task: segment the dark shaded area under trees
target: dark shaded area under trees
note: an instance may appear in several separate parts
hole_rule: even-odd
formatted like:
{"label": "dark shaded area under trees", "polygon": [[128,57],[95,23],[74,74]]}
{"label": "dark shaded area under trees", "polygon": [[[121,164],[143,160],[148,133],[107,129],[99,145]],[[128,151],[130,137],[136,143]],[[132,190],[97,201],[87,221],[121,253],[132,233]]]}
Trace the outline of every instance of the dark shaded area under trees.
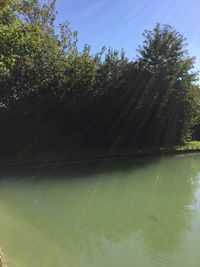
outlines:
{"label": "dark shaded area under trees", "polygon": [[170,26],[157,24],[153,30],[144,32],[144,43],[138,50],[138,56],[136,62],[131,62],[125,57],[125,52],[102,48],[100,52],[92,56],[88,45],[80,52],[77,47],[77,33],[72,31],[68,23],[60,24],[60,33],[56,34],[54,26],[56,12],[54,0],[44,5],[38,0],[19,0],[0,0],[0,141],[1,153],[14,154],[21,150],[32,153],[43,151],[48,152],[82,148],[106,149],[126,147],[130,148],[173,145],[192,139],[200,139],[200,95],[199,86],[195,83],[199,76],[193,71],[194,59],[188,56],[185,38]]}

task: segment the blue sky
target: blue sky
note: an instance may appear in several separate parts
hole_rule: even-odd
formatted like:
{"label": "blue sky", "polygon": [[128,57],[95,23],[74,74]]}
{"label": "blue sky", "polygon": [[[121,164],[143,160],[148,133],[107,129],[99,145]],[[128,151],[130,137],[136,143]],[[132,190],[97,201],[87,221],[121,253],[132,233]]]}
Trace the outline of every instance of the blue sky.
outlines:
{"label": "blue sky", "polygon": [[77,30],[79,35],[79,47],[82,48],[85,43],[91,45],[93,53],[100,51],[102,46],[111,47],[119,50],[124,47],[129,59],[136,59],[136,50],[139,44],[142,44],[142,32],[146,29],[152,29],[157,22],[169,24],[186,37],[188,42],[188,49],[191,56],[196,56],[196,69],[200,70],[200,0],[92,0],[57,0],[57,8],[58,14],[56,23],[65,21],[69,21],[73,30]]}

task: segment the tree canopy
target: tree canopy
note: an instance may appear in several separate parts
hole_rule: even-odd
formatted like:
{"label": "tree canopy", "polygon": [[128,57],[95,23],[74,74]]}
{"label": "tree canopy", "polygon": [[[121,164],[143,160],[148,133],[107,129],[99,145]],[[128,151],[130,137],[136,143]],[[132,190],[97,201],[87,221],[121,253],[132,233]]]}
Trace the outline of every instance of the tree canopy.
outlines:
{"label": "tree canopy", "polygon": [[[39,147],[42,142],[48,148],[54,143],[54,147],[66,147],[60,144],[72,143],[98,147],[123,146],[147,146],[173,144],[179,143],[193,136],[193,131],[199,123],[199,110],[200,101],[199,88],[196,82],[198,75],[194,70],[195,58],[189,56],[186,46],[186,39],[171,26],[158,24],[151,30],[145,30],[143,44],[138,48],[138,59],[134,63],[127,58],[125,52],[103,47],[99,53],[91,54],[90,46],[86,44],[81,52],[77,45],[78,39],[78,33],[72,30],[68,22],[61,23],[59,27],[60,31],[55,31],[55,21],[56,17],[55,0],[51,0],[47,3],[36,0],[0,0],[0,130],[1,139],[5,140],[6,136],[12,136],[11,140],[20,140],[19,147],[28,145],[37,146],[34,140],[37,136]],[[16,146],[11,141],[10,146]]]}

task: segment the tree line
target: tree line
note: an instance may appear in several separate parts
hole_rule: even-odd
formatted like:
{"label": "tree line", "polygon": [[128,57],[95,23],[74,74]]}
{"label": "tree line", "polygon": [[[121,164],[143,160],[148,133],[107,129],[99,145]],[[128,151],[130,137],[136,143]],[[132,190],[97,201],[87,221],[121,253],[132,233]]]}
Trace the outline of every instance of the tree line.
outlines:
{"label": "tree line", "polygon": [[187,140],[200,139],[200,92],[198,84],[198,73],[194,71],[195,58],[188,56],[186,39],[171,26],[158,24],[151,30],[145,30],[143,34],[144,40],[142,45],[137,49],[137,60],[131,61],[127,58],[124,50],[120,51],[103,47],[100,52],[93,55],[90,50],[90,46],[86,44],[82,52],[78,48],[78,33],[71,30],[69,23],[63,23],[59,25],[59,32],[55,30],[56,8],[56,0],[51,0],[47,3],[36,0],[0,0],[0,125],[1,147],[6,146],[12,150],[21,148],[28,149],[63,149],[68,146],[77,147],[83,146],[90,147],[122,147],[158,146],[179,144]]}

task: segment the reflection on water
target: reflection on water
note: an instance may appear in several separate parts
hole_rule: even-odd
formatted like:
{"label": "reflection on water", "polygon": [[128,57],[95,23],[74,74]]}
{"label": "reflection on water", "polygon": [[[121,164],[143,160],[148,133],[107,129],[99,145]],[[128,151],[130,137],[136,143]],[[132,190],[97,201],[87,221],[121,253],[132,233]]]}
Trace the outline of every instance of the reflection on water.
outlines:
{"label": "reflection on water", "polygon": [[172,156],[157,158],[150,158],[83,165],[59,166],[50,168],[24,169],[1,171],[0,190],[0,244],[5,252],[9,267],[37,267],[41,266],[46,267],[60,266],[67,267],[116,267],[127,266],[146,267],[167,266],[182,267],[187,266],[195,267],[199,266],[200,258],[199,250],[200,244],[200,155],[188,155],[186,156]]}

